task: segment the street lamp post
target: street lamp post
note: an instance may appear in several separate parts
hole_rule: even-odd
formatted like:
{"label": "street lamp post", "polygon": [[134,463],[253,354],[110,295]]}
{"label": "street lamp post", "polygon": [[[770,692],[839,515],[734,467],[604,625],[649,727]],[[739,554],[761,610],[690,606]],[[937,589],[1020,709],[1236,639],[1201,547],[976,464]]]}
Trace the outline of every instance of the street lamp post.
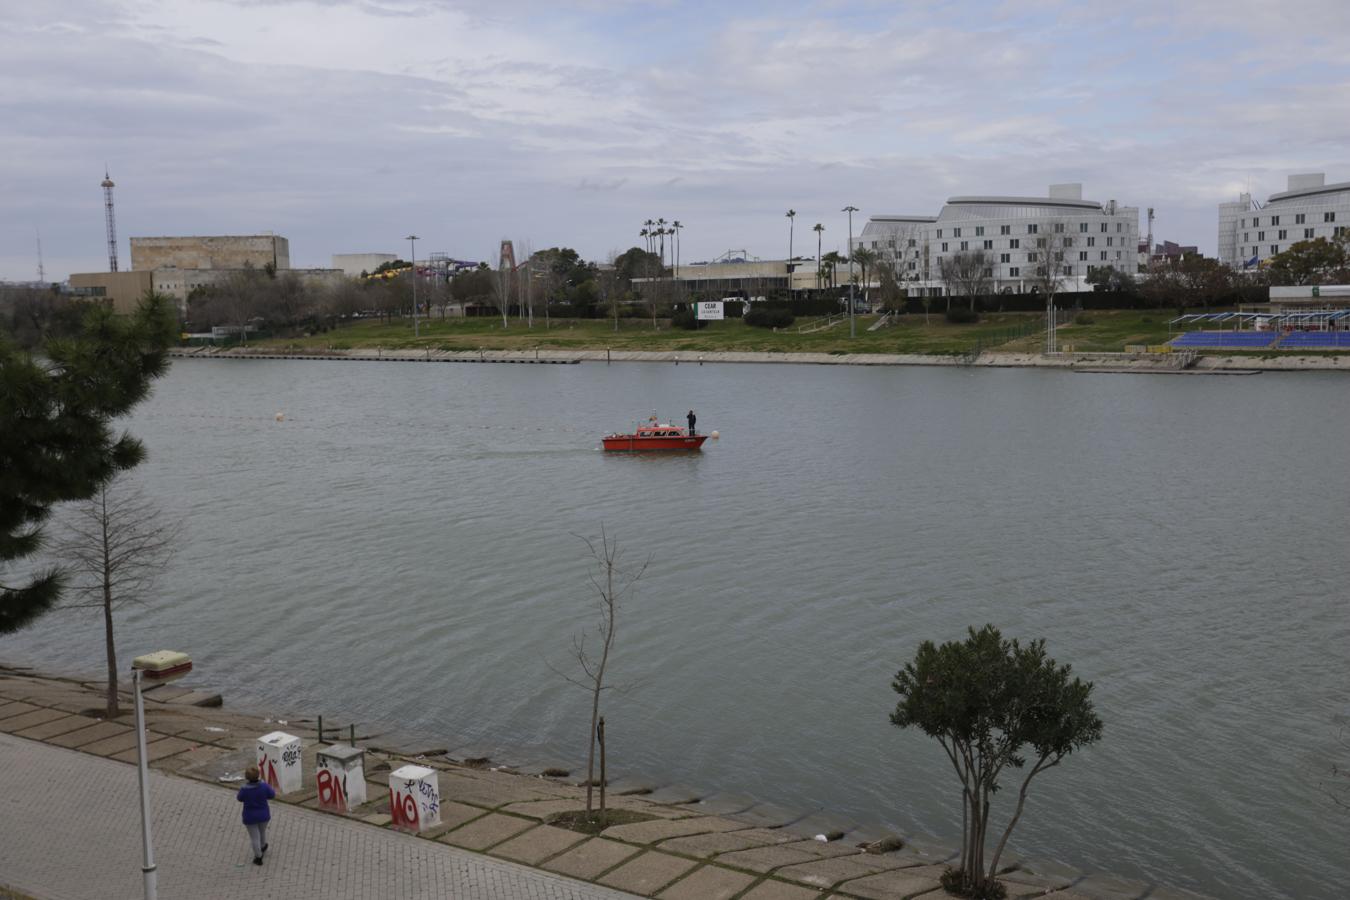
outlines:
{"label": "street lamp post", "polygon": [[796,211],[790,208],[785,214],[789,221],[790,225],[789,244],[789,255],[787,263],[788,298],[791,299],[792,295],[793,269],[793,239]]}
{"label": "street lamp post", "polygon": [[145,900],[157,900],[157,867],[154,860],[149,797],[149,772],[142,686],[147,677],[156,684],[169,682],[191,671],[192,663],[187,655],[172,651],[160,651],[133,659],[132,678],[134,689],[134,705],[138,758],[138,774],[143,851],[142,873]]}
{"label": "street lamp post", "polygon": [[416,290],[417,282],[417,273],[415,261],[415,242],[419,237],[413,233],[406,238],[410,243],[410,252],[412,267],[412,300],[415,337],[420,337],[420,332],[418,314],[417,294]]}
{"label": "street lamp post", "polygon": [[148,770],[142,690],[142,670],[134,667],[133,672],[135,723],[138,754],[138,773],[143,850],[143,862],[142,866],[144,893],[145,900],[157,900],[157,869],[154,860],[150,816]]}
{"label": "street lamp post", "polygon": [[859,210],[855,207],[850,205],[841,210],[848,213],[848,220],[849,238],[848,242],[849,262],[849,306],[850,338],[856,337],[856,328],[854,316],[854,297],[855,287],[853,275],[852,218],[852,213]]}

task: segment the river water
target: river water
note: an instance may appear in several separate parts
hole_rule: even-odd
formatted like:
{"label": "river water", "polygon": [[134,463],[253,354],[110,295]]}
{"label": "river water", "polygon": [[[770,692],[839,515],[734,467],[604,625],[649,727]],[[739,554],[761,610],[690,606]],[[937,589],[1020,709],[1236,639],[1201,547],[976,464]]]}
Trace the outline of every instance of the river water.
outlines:
{"label": "river water", "polygon": [[[1236,898],[1343,896],[1350,815],[1326,797],[1350,703],[1348,507],[1350,418],[1345,376],[1313,373],[1235,377],[1117,376],[1029,370],[638,364],[551,366],[196,360],[177,362],[129,424],[152,454],[135,476],[182,525],[178,552],[154,603],[125,611],[119,638],[125,656],[165,646],[191,651],[201,677],[237,705],[346,715],[450,742],[575,763],[583,758],[588,698],[551,669],[569,669],[572,637],[595,622],[584,537],[615,536],[633,564],[651,558],[637,593],[622,607],[611,680],[632,689],[606,697],[610,758],[619,770],[954,840],[960,820],[955,779],[935,742],[890,726],[891,677],[923,639],[948,640],[989,621],[1020,638],[1046,637],[1050,653],[1093,682],[1105,739],[1039,778],[1013,842],[1016,853]],[[0,658],[97,671],[101,650],[98,616],[65,611],[0,644]],[[627,456],[598,452],[598,438],[654,411],[680,420],[689,407],[722,437],[697,455]]]}

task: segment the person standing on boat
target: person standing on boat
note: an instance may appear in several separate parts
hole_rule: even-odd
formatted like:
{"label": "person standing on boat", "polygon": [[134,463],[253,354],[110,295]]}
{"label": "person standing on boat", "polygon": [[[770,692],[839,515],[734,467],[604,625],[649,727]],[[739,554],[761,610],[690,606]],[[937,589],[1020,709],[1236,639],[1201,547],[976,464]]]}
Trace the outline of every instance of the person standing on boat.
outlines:
{"label": "person standing on boat", "polygon": [[696,434],[696,424],[697,418],[692,408],[688,413],[687,418],[689,435],[692,436]]}

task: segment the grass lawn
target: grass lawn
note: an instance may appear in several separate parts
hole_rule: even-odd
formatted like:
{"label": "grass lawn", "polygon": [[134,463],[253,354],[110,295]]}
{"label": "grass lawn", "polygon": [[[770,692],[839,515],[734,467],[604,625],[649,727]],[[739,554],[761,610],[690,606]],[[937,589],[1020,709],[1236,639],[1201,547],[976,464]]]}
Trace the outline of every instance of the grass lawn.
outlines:
{"label": "grass lawn", "polygon": [[932,316],[926,325],[922,315],[901,316],[897,324],[871,332],[866,329],[876,321],[876,316],[858,316],[856,338],[850,339],[847,320],[824,331],[798,335],[796,325],[779,332],[744,325],[740,320],[726,320],[692,332],[665,326],[654,332],[650,320],[621,319],[617,333],[612,320],[555,320],[549,329],[538,319],[533,330],[513,319],[504,330],[499,319],[481,318],[423,321],[419,339],[413,339],[410,320],[397,320],[389,324],[372,321],[357,322],[329,332],[302,338],[276,338],[257,342],[255,346],[279,349],[425,348],[451,350],[503,349],[600,349],[696,352],[703,351],[777,351],[781,352],[958,354],[968,352],[977,345],[986,348],[1002,345],[1017,337],[1019,329],[1035,335],[1043,328],[1042,317],[1033,313],[990,314],[975,325],[949,325],[940,314]]}

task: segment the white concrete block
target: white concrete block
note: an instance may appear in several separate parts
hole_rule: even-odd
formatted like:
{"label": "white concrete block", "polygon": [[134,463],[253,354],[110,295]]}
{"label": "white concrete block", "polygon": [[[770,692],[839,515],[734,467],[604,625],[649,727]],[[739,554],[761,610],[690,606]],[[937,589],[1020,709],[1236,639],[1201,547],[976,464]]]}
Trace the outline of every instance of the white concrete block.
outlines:
{"label": "white concrete block", "polygon": [[390,811],[393,826],[416,832],[422,831],[440,824],[440,803],[438,775],[434,769],[413,765],[406,765],[390,773]]}
{"label": "white concrete block", "polygon": [[300,790],[302,786],[301,738],[279,731],[259,737],[257,744],[257,764],[261,774],[261,780],[271,785],[278,794],[287,794]]}
{"label": "white concrete block", "polygon": [[318,790],[318,798],[321,808],[344,812],[348,811],[366,802],[366,788],[364,774],[364,751],[346,744],[336,744],[318,751],[316,769],[316,783]]}

